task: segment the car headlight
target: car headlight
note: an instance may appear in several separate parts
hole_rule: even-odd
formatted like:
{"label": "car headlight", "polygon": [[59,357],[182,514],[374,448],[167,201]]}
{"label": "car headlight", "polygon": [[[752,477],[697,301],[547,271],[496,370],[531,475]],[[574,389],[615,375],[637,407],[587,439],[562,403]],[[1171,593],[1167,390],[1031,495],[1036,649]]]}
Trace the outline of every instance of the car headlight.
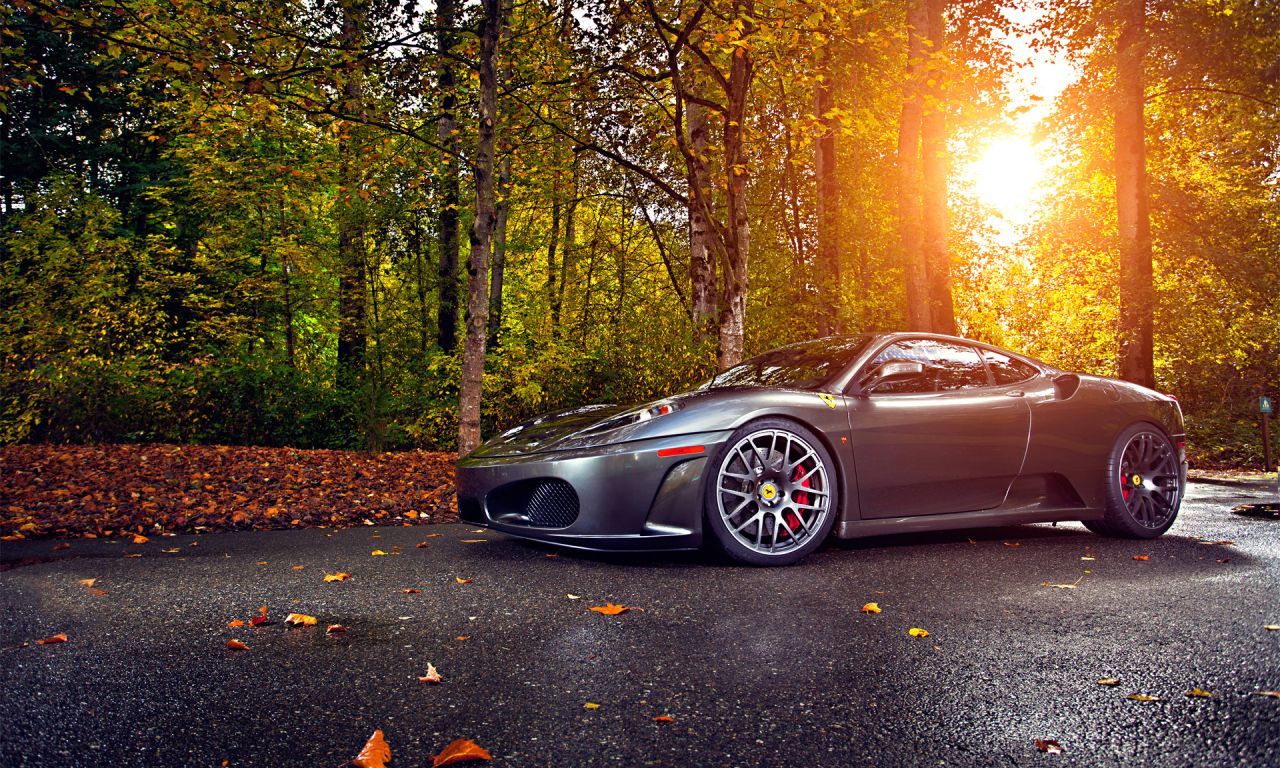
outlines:
{"label": "car headlight", "polygon": [[578,433],[580,435],[588,435],[601,433],[644,422],[678,411],[683,407],[679,402],[671,401],[663,401],[637,409],[625,412],[594,425]]}

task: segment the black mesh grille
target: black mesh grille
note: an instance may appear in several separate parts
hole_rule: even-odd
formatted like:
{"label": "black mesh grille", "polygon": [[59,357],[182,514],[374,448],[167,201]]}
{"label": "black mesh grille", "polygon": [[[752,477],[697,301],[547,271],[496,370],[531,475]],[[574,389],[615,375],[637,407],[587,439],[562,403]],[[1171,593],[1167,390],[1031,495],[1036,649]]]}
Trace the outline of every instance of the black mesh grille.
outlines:
{"label": "black mesh grille", "polygon": [[576,492],[570,484],[562,480],[547,480],[539,482],[534,486],[524,506],[524,514],[528,517],[530,526],[555,528],[566,527],[575,522],[579,513],[579,502]]}

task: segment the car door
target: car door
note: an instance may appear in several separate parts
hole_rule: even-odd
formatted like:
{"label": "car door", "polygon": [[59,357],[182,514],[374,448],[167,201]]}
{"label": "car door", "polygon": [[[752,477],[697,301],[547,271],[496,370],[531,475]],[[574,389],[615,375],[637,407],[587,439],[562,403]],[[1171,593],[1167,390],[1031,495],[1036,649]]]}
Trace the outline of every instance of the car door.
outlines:
{"label": "car door", "polygon": [[[974,346],[934,339],[903,339],[888,346],[863,367],[852,383],[848,404],[861,515],[862,519],[941,514],[989,509],[1000,505],[1020,470],[1026,453],[1030,428],[1030,408],[1017,384],[997,384]],[[913,378],[893,380],[871,387],[870,375],[884,363],[896,361],[923,363],[924,373]]]}

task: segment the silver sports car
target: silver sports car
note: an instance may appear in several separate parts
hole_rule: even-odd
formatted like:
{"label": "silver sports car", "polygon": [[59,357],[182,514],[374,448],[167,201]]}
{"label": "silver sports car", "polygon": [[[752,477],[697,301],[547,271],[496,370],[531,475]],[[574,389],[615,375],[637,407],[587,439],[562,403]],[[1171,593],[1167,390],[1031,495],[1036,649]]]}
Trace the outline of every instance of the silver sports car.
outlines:
{"label": "silver sports car", "polygon": [[738,561],[755,565],[792,564],[816,549],[829,534],[846,538],[916,531],[1077,520],[1101,535],[1154,539],[1174,524],[1186,479],[1183,418],[1175,398],[1122,381],[1065,372],[1015,353],[963,339],[929,334],[892,333],[832,337],[781,347],[743,362],[689,392],[635,407],[592,405],[537,417],[498,435],[458,461],[456,485],[461,519],[510,535],[583,549],[640,551],[696,549],[709,539]]}

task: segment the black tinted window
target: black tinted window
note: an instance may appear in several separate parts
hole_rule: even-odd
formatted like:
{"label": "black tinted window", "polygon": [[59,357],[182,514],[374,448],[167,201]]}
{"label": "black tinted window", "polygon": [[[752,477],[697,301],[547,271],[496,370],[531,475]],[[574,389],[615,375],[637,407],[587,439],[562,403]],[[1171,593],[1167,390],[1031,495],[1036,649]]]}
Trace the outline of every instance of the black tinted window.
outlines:
{"label": "black tinted window", "polygon": [[750,359],[716,376],[703,387],[710,388],[733,386],[766,386],[799,389],[811,389],[825,382],[845,367],[871,340],[866,336],[849,336],[794,344],[767,352]]}
{"label": "black tinted window", "polygon": [[1006,355],[990,350],[982,350],[982,354],[993,377],[996,385],[1010,384],[1030,379],[1039,372],[1035,367]]}
{"label": "black tinted window", "polygon": [[924,339],[900,341],[883,350],[867,367],[867,380],[882,363],[898,360],[923,363],[925,370],[924,374],[911,379],[881,383],[872,390],[875,394],[936,392],[987,386],[988,382],[983,364],[976,351],[969,346]]}

